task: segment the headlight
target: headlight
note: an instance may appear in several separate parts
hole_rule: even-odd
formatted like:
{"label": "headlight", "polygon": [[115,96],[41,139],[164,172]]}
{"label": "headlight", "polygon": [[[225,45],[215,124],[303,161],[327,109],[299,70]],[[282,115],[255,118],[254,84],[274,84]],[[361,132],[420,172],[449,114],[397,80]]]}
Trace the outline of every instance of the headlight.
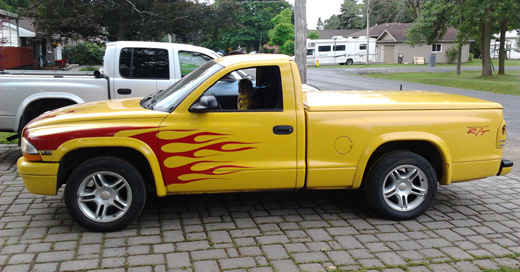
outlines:
{"label": "headlight", "polygon": [[28,160],[33,161],[41,161],[42,159],[38,151],[26,138],[22,138],[21,146],[21,150],[24,157],[25,158]]}

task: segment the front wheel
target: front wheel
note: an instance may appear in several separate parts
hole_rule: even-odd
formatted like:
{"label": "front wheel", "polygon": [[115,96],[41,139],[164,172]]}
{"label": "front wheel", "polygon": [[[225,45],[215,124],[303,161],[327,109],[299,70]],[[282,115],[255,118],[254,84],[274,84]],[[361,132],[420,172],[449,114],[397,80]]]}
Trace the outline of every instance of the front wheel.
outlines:
{"label": "front wheel", "polygon": [[437,179],[434,169],[428,161],[419,155],[411,152],[402,151],[390,154],[380,159],[374,164],[366,181],[365,192],[369,203],[377,212],[388,219],[397,220],[407,220],[415,218],[425,212],[431,205],[435,197],[437,189]]}
{"label": "front wheel", "polygon": [[70,215],[76,222],[90,231],[103,232],[107,232],[120,230],[131,224],[138,218],[144,207],[146,199],[146,189],[142,178],[140,174],[132,165],[125,161],[117,158],[109,157],[98,157],[87,161],[83,163],[74,170],[68,179],[64,195],[66,205]]}
{"label": "front wheel", "polygon": [[351,59],[347,59],[346,64],[347,65],[353,65],[353,60]]}

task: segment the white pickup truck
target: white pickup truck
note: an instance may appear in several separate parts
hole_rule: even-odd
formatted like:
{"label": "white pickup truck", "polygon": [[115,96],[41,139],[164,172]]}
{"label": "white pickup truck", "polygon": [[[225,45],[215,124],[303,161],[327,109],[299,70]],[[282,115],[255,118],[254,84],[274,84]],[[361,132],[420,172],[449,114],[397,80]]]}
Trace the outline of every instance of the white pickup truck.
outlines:
{"label": "white pickup truck", "polygon": [[221,57],[216,53],[206,48],[183,44],[153,42],[120,41],[107,43],[103,67],[99,72],[36,71],[7,70],[0,73],[0,131],[7,132],[19,132],[28,122],[44,112],[69,105],[101,100],[134,97],[143,97],[160,90],[165,89],[196,68],[210,60]]}

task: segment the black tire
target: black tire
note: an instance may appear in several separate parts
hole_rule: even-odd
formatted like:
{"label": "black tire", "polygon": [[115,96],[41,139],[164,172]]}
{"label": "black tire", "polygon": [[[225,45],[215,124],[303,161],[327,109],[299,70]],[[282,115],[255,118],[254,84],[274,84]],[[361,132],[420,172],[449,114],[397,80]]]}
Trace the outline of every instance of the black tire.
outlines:
{"label": "black tire", "polygon": [[65,190],[64,196],[66,206],[70,215],[78,224],[91,231],[98,232],[108,232],[121,230],[134,222],[140,215],[144,207],[146,200],[146,190],[143,179],[139,172],[129,163],[118,158],[110,157],[97,157],[84,162],[77,167],[72,173],[68,179]]}
{"label": "black tire", "polygon": [[18,133],[18,146],[21,146],[21,140],[23,136],[23,129],[27,123],[31,120],[27,120],[27,118],[25,114],[21,117],[20,121],[17,133]]}
{"label": "black tire", "polygon": [[422,214],[430,207],[435,197],[437,190],[437,178],[434,170],[430,163],[421,156],[415,153],[404,151],[398,151],[382,157],[374,163],[365,182],[365,191],[367,199],[371,206],[383,217],[394,220],[408,220],[413,219]]}
{"label": "black tire", "polygon": [[351,59],[347,59],[346,64],[347,65],[353,65],[353,60]]}

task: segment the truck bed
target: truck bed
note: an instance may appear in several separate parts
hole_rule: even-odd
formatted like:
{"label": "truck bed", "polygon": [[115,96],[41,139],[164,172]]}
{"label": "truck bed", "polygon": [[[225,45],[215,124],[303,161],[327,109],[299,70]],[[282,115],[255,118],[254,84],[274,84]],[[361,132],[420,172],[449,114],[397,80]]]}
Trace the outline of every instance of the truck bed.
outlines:
{"label": "truck bed", "polygon": [[451,94],[437,92],[415,91],[321,91],[319,92],[304,92],[303,97],[304,105],[307,111],[351,111],[374,110],[382,111],[385,110],[421,110],[476,109],[503,109],[500,104],[475,98]]}

